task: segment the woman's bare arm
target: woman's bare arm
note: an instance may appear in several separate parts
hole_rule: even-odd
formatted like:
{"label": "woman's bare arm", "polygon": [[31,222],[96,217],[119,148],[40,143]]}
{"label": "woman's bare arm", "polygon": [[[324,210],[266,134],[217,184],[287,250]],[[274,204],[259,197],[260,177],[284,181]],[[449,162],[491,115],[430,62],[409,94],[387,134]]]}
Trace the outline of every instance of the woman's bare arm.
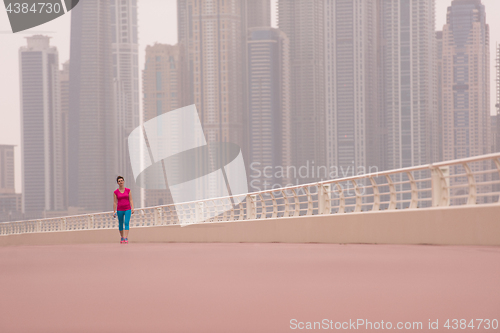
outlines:
{"label": "woman's bare arm", "polygon": [[131,212],[133,215],[134,211],[134,206],[133,201],[132,194],[133,193],[129,192],[129,200],[131,208]]}
{"label": "woman's bare arm", "polygon": [[113,193],[114,200],[113,209],[115,215],[117,211],[117,197],[115,193]]}

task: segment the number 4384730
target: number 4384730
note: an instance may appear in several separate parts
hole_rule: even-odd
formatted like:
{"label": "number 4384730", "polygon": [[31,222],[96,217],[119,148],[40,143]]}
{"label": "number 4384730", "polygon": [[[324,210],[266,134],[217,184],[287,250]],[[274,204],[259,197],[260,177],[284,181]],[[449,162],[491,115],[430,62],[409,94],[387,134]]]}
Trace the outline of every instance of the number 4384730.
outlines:
{"label": "number 4384730", "polygon": [[452,329],[465,329],[469,328],[474,329],[481,329],[479,328],[488,329],[498,329],[498,319],[489,320],[491,319],[471,319],[469,322],[465,319],[451,319],[453,320],[448,319],[444,325],[445,328]]}
{"label": "number 4384730", "polygon": [[55,13],[60,13],[62,9],[60,3],[35,3],[31,4],[25,3],[9,3],[6,9],[8,13],[48,13],[46,14]]}

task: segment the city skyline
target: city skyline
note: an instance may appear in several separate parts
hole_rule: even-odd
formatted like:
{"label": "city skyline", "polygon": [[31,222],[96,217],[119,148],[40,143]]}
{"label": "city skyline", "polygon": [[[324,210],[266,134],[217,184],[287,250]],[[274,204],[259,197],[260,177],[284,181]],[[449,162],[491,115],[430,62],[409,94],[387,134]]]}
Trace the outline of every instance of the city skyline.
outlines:
{"label": "city skyline", "polygon": [[[144,57],[143,52],[144,54],[144,49],[142,46],[145,44],[140,44],[141,46],[139,50],[140,56],[141,57],[143,58]],[[146,1],[139,1],[139,14],[140,12],[140,6]],[[61,62],[63,62],[67,60],[66,58],[61,56],[60,58]],[[487,12],[491,12],[491,10],[489,10],[488,4],[486,4],[486,8]],[[493,104],[494,102],[494,96],[491,96],[492,102]],[[16,160],[16,170],[19,166]],[[492,49],[493,47],[494,40],[492,37]],[[436,30],[438,30],[440,26],[436,26]],[[443,1],[437,0],[438,4]],[[145,22],[140,20],[141,24],[143,24]],[[482,2],[484,2],[484,3],[488,2],[487,0]],[[142,30],[142,25],[141,25],[141,29],[139,30]],[[439,21],[439,18],[436,20]],[[138,63],[141,64],[141,61]],[[274,12],[273,14],[275,14]],[[56,46],[58,46],[57,44]],[[18,153],[17,155],[19,155]],[[451,1],[450,2],[451,4]],[[172,5],[172,2],[171,3]],[[438,11],[439,13],[439,10]]]}

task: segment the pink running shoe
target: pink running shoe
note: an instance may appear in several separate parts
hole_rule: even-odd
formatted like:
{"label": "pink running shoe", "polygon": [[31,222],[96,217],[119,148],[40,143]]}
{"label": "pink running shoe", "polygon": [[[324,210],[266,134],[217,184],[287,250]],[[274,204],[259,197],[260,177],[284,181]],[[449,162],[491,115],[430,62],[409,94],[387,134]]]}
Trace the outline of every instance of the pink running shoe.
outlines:
{"label": "pink running shoe", "polygon": [[125,241],[126,240],[122,237],[120,241],[120,244],[123,244]]}
{"label": "pink running shoe", "polygon": [[125,244],[128,244],[128,238],[125,238],[124,241]]}

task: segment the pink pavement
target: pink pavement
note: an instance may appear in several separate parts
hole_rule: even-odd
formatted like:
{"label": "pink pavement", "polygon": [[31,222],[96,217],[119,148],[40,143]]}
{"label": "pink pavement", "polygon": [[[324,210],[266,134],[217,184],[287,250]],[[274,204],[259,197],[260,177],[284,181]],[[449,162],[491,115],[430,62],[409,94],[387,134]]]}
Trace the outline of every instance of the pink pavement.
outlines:
{"label": "pink pavement", "polygon": [[[500,320],[500,247],[304,244],[277,244],[167,243],[122,245],[116,244],[0,247],[0,332],[245,332],[345,331],[354,329],[335,329],[335,324],[362,320],[374,323],[422,322],[424,328],[406,330],[429,332],[428,323],[438,321],[439,331],[457,331],[443,327],[447,319],[495,319]],[[321,322],[324,329],[306,330],[307,323]],[[356,331],[365,332],[380,331],[361,325]],[[471,328],[459,331],[479,331]],[[325,319],[331,326],[325,328]],[[499,331],[479,329],[486,332]]]}

